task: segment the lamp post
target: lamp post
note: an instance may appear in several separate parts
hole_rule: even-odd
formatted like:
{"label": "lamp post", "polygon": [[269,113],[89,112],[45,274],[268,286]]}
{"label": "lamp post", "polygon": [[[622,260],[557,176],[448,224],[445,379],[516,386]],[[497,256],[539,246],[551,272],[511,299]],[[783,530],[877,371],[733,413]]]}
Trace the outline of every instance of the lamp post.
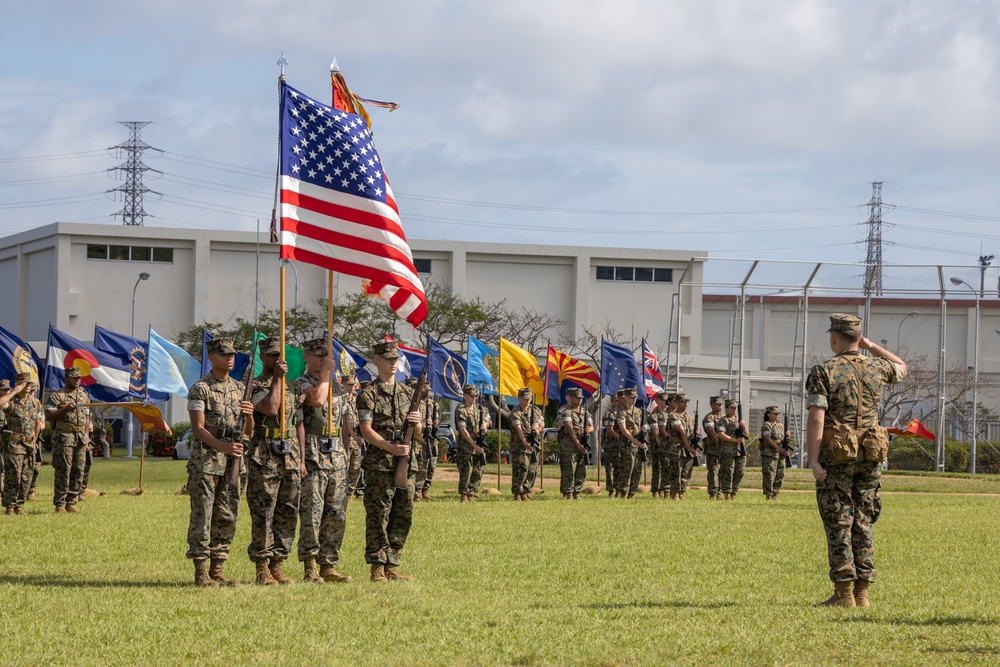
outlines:
{"label": "lamp post", "polygon": [[972,291],[975,297],[975,319],[973,373],[973,390],[971,456],[970,472],[975,475],[976,471],[977,429],[978,397],[978,365],[979,343],[980,313],[980,297],[979,292],[965,281],[957,277],[951,277],[950,280],[955,286],[964,285]]}
{"label": "lamp post", "polygon": [[[131,307],[131,325],[130,334],[134,339],[135,331],[135,308],[136,294],[139,283],[149,279],[150,275],[148,272],[141,272],[133,288]],[[134,458],[133,453],[133,426],[134,420],[130,411],[127,427],[127,449],[126,458]]]}
{"label": "lamp post", "polygon": [[916,311],[912,311],[902,319],[897,329],[897,345],[895,351],[898,354],[901,348],[901,328],[903,324],[908,319],[920,314]]}

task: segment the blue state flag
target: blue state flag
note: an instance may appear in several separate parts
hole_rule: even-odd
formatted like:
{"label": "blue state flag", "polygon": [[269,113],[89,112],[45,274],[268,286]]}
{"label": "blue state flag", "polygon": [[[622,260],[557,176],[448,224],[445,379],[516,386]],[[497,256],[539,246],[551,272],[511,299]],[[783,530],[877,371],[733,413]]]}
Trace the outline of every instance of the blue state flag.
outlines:
{"label": "blue state flag", "polygon": [[496,375],[499,371],[499,352],[483,343],[476,338],[470,335],[468,341],[467,382],[479,386],[485,394],[497,395],[496,388],[497,384]]}
{"label": "blue state flag", "polygon": [[[242,352],[236,352],[234,359],[234,365],[228,374],[233,378],[239,381],[243,380],[244,373],[250,364],[250,355]],[[203,335],[201,359],[201,374],[202,376],[210,372],[211,368],[208,358],[207,342],[213,339],[214,335],[206,329],[203,329]],[[254,368],[254,377],[260,374],[263,367],[258,354],[255,359]],[[255,334],[259,340],[265,337],[264,334]]]}
{"label": "blue state flag", "polygon": [[343,344],[337,339],[333,337],[332,342],[333,355],[336,361],[336,376],[338,380],[342,377],[353,374],[357,377],[358,381],[370,381],[372,378],[371,370],[365,367],[370,363],[361,354]]}
{"label": "blue state flag", "polygon": [[187,398],[189,388],[202,377],[201,364],[181,348],[160,336],[150,328],[149,332],[147,385],[150,389]]}
{"label": "blue state flag", "polygon": [[50,326],[48,340],[47,362],[44,377],[44,388],[58,390],[65,386],[65,370],[75,367],[80,371],[81,377],[80,385],[94,401],[109,402],[128,401],[131,375],[131,359],[126,355],[120,355],[100,350],[84,343],[55,328]]}
{"label": "blue state flag", "polygon": [[119,355],[126,355],[130,360],[130,380],[129,393],[133,396],[155,402],[164,402],[169,400],[170,396],[161,392],[149,391],[147,396],[147,388],[146,384],[148,348],[146,342],[134,337],[115,332],[95,324],[94,345],[98,349]]}
{"label": "blue state flag", "polygon": [[440,396],[459,401],[463,401],[463,387],[466,383],[466,363],[464,359],[431,338],[429,353],[427,358],[428,372],[428,381],[432,392]]}
{"label": "blue state flag", "polygon": [[645,394],[642,376],[632,350],[626,347],[612,343],[602,339],[601,358],[601,394],[608,395],[613,394],[621,389],[636,388],[639,395],[639,403],[644,404]]}
{"label": "blue state flag", "polygon": [[43,369],[43,363],[31,347],[24,341],[0,326],[0,379],[7,379],[14,387],[14,378],[17,373],[28,372],[32,374],[32,381],[37,387],[41,386],[40,380]]}

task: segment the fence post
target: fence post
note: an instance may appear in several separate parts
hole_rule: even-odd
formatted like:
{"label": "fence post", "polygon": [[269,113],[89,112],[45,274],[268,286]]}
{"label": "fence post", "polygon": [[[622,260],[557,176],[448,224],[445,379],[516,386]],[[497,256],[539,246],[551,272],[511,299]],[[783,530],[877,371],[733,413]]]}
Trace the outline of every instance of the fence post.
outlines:
{"label": "fence post", "polygon": [[938,471],[945,472],[945,442],[946,438],[945,425],[946,399],[945,395],[946,341],[946,321],[947,309],[945,284],[942,266],[937,266],[940,285],[939,343],[938,376],[938,408],[936,454],[937,459],[936,466]]}

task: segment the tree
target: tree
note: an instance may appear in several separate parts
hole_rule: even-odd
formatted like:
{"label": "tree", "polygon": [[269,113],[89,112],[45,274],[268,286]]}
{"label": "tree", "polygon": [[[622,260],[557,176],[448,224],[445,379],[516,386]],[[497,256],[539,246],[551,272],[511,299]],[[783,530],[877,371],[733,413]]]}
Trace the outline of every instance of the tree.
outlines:
{"label": "tree", "polygon": [[[234,346],[239,350],[248,352],[253,348],[254,331],[269,336],[277,336],[279,331],[280,313],[278,309],[268,309],[261,312],[257,323],[238,317],[231,326],[207,322],[199,326],[194,326],[180,332],[175,342],[196,359],[200,359],[202,351],[203,330],[207,329],[214,337],[228,337],[234,339]],[[310,310],[303,306],[286,309],[285,322],[285,332],[287,345],[300,346],[304,341],[321,336],[325,330],[325,318],[320,315],[318,311]]]}

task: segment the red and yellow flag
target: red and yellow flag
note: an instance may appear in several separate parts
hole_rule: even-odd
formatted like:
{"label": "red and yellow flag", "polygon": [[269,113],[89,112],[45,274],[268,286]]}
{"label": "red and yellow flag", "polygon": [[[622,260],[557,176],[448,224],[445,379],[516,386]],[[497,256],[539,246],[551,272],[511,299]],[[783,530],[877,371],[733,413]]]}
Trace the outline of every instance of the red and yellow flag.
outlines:
{"label": "red and yellow flag", "polygon": [[916,418],[907,423],[905,429],[901,429],[894,427],[887,428],[887,431],[896,435],[914,437],[926,439],[932,441],[936,441],[936,436],[931,432]]}

